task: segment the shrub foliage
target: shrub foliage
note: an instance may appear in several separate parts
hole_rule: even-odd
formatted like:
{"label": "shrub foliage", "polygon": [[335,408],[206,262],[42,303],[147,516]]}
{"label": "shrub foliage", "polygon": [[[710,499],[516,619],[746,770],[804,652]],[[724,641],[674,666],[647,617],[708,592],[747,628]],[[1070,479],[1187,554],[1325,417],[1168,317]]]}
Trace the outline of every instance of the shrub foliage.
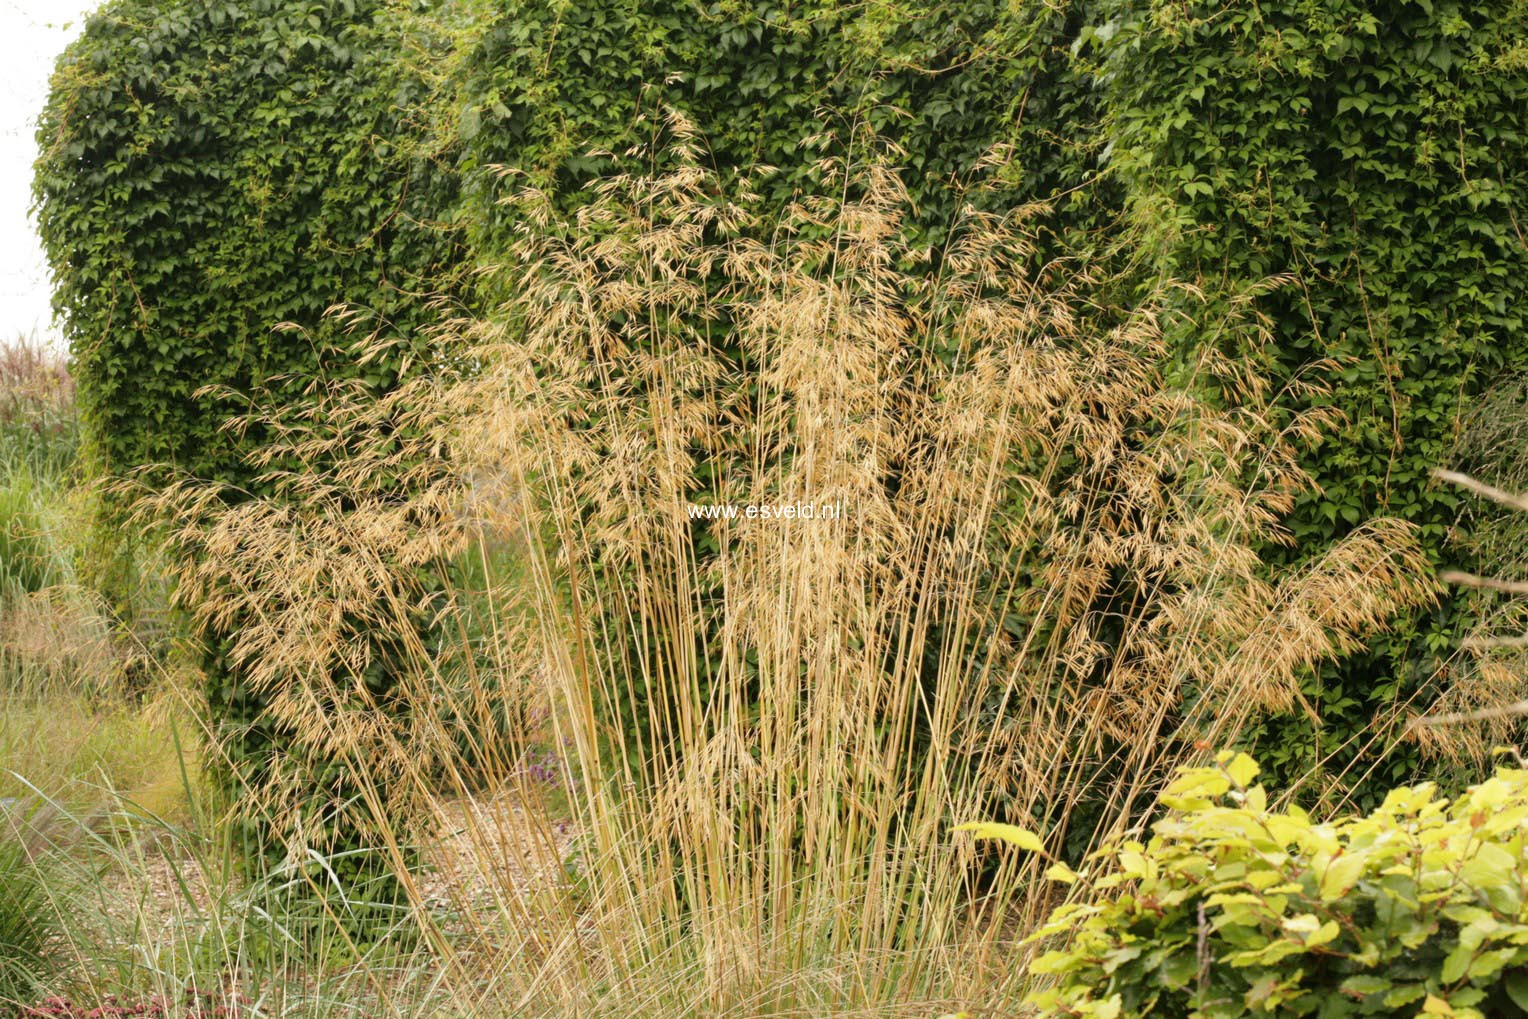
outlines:
{"label": "shrub foliage", "polygon": [[517,206],[492,203],[501,190],[485,167],[513,166],[568,206],[587,201],[586,183],[614,172],[647,172],[665,110],[675,110],[699,128],[702,144],[725,182],[767,166],[774,171],[755,181],[756,208],[771,219],[797,197],[834,191],[834,182],[820,173],[824,150],[861,162],[868,139],[894,149],[911,202],[900,229],[912,250],[943,247],[965,202],[994,204],[1014,197],[968,188],[994,145],[1012,146],[1020,159],[1010,170],[1028,198],[1069,192],[1068,204],[1083,202],[1074,189],[1088,177],[1096,135],[1067,130],[1068,123],[1092,123],[1091,90],[1074,69],[1066,48],[1082,21],[1062,5],[1020,5],[990,0],[951,5],[931,0],[908,0],[858,7],[817,0],[801,3],[749,2],[560,3],[555,0],[513,0],[500,5],[462,49],[451,125],[470,186],[467,219],[480,251],[493,256],[516,244]]}
{"label": "shrub foliage", "polygon": [[1067,937],[1066,947],[1040,955],[1032,972],[1052,975],[1057,983],[1034,999],[1049,1015],[1106,1017],[1142,1015],[1215,1019],[1249,1016],[1453,1016],[1470,1019],[1528,1014],[1528,771],[1507,768],[1452,801],[1429,784],[1393,790],[1373,813],[1318,824],[1297,808],[1271,809],[1255,763],[1245,755],[1222,754],[1219,766],[1181,771],[1160,799],[1169,814],[1155,824],[1149,842],[1119,841],[1092,855],[1082,875],[1053,869],[1052,875],[1079,882],[1095,894],[1057,909],[1033,938]]}

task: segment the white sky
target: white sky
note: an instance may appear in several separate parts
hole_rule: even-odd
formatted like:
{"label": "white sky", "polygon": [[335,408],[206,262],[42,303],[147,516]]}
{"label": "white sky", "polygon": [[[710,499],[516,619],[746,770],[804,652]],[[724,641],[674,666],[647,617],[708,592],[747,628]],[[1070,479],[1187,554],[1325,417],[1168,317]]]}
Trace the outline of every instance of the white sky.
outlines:
{"label": "white sky", "polygon": [[84,14],[98,7],[101,0],[0,0],[0,331],[9,336],[27,332],[56,340],[56,331],[52,328],[46,265],[29,211],[31,168],[36,152],[33,134],[37,115],[46,99],[48,80],[55,59],[71,38],[82,30]]}

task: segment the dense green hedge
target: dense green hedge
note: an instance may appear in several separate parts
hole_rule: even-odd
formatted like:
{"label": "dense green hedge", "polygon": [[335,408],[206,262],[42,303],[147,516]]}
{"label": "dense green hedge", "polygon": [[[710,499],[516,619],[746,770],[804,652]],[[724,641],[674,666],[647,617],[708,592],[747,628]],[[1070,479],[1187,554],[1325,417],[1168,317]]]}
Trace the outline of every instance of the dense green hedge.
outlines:
{"label": "dense green hedge", "polygon": [[[258,497],[273,492],[245,457],[269,437],[265,428],[231,433],[222,424],[249,405],[198,393],[211,385],[296,415],[313,403],[312,383],[357,376],[380,391],[394,382],[401,356],[422,350],[423,299],[459,256],[453,236],[437,224],[455,200],[453,176],[418,155],[412,118],[426,91],[406,73],[399,38],[374,0],[110,0],[60,59],[38,133],[42,152],[36,171],[37,218],[55,276],[55,301],[69,337],[91,452],[99,468],[115,475],[155,463]],[[265,694],[250,687],[227,656],[237,625],[203,632],[208,703],[231,756],[230,783],[260,789],[282,757],[301,758],[294,736],[264,715]],[[314,833],[318,848],[340,852],[356,840],[344,807],[355,795],[344,768],[316,759],[312,803],[326,830]],[[353,340],[324,310],[342,302],[370,310],[369,326],[401,336],[395,359],[358,366],[349,352]],[[245,813],[249,850],[270,861],[280,856],[263,815]],[[381,646],[365,683],[383,704],[391,684]]]}
{"label": "dense green hedge", "polygon": [[865,145],[896,145],[917,214],[907,228],[914,245],[941,244],[980,161],[995,143],[1017,147],[1026,196],[1047,195],[1079,183],[1096,139],[1067,131],[1068,121],[1086,122],[1089,93],[1074,75],[1065,44],[1080,26],[1079,16],[1061,8],[981,0],[961,4],[916,0],[853,8],[821,0],[791,3],[669,0],[638,4],[508,0],[462,61],[454,126],[466,152],[462,170],[480,185],[467,216],[481,252],[492,254],[513,227],[513,209],[491,205],[494,178],[476,171],[495,165],[513,166],[576,202],[582,186],[599,175],[646,165],[626,157],[631,147],[653,141],[666,108],[680,110],[701,131],[700,144],[724,176],[759,165],[777,168],[761,189],[762,211],[779,208],[819,184],[816,163],[826,154],[865,156]]}
{"label": "dense green hedge", "polygon": [[[1446,463],[1472,396],[1528,355],[1523,313],[1528,297],[1528,246],[1519,225],[1528,195],[1528,57],[1523,47],[1525,8],[1512,0],[1479,3],[1268,0],[1236,5],[1137,0],[1112,0],[1097,9],[1082,55],[1099,70],[1115,174],[1132,207],[1161,230],[1161,271],[1202,284],[1224,300],[1270,275],[1288,275],[1292,282],[1256,301],[1274,329],[1273,357],[1262,364],[1279,385],[1301,378],[1330,385],[1331,395],[1293,395],[1291,407],[1334,404],[1347,418],[1307,461],[1319,489],[1303,499],[1289,522],[1297,557],[1314,554],[1366,519],[1387,514],[1415,521],[1432,555],[1448,561],[1460,495],[1430,483],[1427,472]],[[1463,603],[1457,598],[1362,654],[1312,677],[1303,692],[1323,721],[1316,732],[1302,715],[1279,719],[1263,733],[1262,758],[1288,777],[1302,772],[1323,752],[1351,761],[1373,721],[1420,692],[1419,709],[1432,698],[1426,687],[1455,643]],[[1392,755],[1374,779],[1396,782],[1416,764],[1412,751]]]}

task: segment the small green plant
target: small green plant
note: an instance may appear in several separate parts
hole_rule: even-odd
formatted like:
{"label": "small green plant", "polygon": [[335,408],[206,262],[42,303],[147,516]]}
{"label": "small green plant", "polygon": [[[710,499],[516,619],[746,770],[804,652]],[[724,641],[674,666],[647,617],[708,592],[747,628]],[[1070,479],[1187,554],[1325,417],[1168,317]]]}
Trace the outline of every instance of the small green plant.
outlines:
{"label": "small green plant", "polygon": [[[1373,813],[1318,824],[1298,808],[1270,809],[1257,764],[1244,754],[1221,754],[1215,767],[1183,769],[1159,799],[1166,812],[1148,842],[1118,839],[1089,856],[1081,874],[1053,867],[1050,876],[1091,892],[1056,909],[1030,942],[1066,938],[1064,946],[1038,956],[1030,972],[1056,981],[1030,999],[1049,1016],[1218,1018],[1253,1016],[1454,1016],[1466,1019],[1528,1015],[1528,770],[1505,769],[1451,801],[1430,783],[1393,790]],[[1013,841],[1012,831],[977,831]]]}

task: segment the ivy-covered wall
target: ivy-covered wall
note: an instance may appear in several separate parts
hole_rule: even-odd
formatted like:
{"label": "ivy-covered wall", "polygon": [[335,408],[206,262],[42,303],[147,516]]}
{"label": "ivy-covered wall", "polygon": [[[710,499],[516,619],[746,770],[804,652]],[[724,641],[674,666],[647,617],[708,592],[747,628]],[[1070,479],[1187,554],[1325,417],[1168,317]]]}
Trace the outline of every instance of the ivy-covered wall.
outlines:
{"label": "ivy-covered wall", "polygon": [[[80,396],[102,466],[114,471],[162,461],[209,480],[245,481],[238,440],[219,428],[228,411],[194,395],[207,384],[249,391],[284,373],[312,373],[327,355],[333,370],[346,371],[336,327],[321,320],[328,306],[352,300],[406,330],[423,316],[416,294],[452,256],[449,236],[436,227],[453,194],[450,177],[414,157],[403,112],[424,93],[401,75],[387,35],[375,27],[376,0],[215,2],[112,0],[94,15],[61,60],[37,135],[42,153],[36,175],[39,227],[54,270],[56,306],[71,338]],[[272,329],[287,321],[309,333],[298,337]]]}
{"label": "ivy-covered wall", "polygon": [[[380,391],[392,383],[403,355],[424,349],[420,326],[431,319],[422,298],[460,258],[454,234],[439,223],[455,200],[454,176],[424,158],[412,140],[425,87],[407,74],[399,39],[376,0],[108,0],[61,57],[41,121],[35,184],[39,225],[55,278],[55,302],[69,338],[91,453],[99,470],[115,476],[158,463],[250,495],[270,494],[246,456],[264,442],[265,431],[231,432],[222,425],[250,405],[200,393],[212,385],[297,414],[313,399],[304,393],[317,380],[360,377]],[[261,790],[288,757],[301,758],[294,734],[266,716],[267,693],[253,688],[228,653],[238,626],[202,631],[208,704],[229,756],[223,776],[234,786]],[[324,851],[350,848],[356,837],[342,805],[355,797],[345,767],[307,759],[312,775],[313,842]],[[368,326],[402,337],[394,359],[359,366],[348,351],[355,339],[324,312],[342,302],[369,310]],[[282,854],[251,794],[243,818],[247,848],[269,862]],[[384,706],[392,681],[379,648],[364,683]]]}
{"label": "ivy-covered wall", "polygon": [[[547,0],[508,0],[462,62],[455,122],[465,153],[465,176],[491,192],[484,166],[511,165],[576,200],[581,185],[630,161],[622,158],[633,145],[653,142],[665,108],[679,109],[700,131],[700,145],[723,174],[764,164],[777,170],[761,185],[763,206],[776,209],[814,187],[816,165],[825,153],[864,157],[868,137],[894,145],[918,214],[908,228],[914,244],[939,245],[991,146],[1011,142],[1026,173],[1024,195],[1048,195],[1077,184],[1097,138],[1063,129],[1091,97],[1074,77],[1064,43],[1080,25],[1079,16],[1052,5],[1017,5],[989,0],[958,3],[918,0],[855,7],[827,2],[669,0],[568,4]],[[509,212],[479,200],[466,217],[480,252],[491,250]]]}
{"label": "ivy-covered wall", "polygon": [[[1263,0],[1238,4],[1114,0],[1097,8],[1081,54],[1098,72],[1111,150],[1111,169],[1133,209],[1159,229],[1161,270],[1227,298],[1272,275],[1288,281],[1255,303],[1271,320],[1275,342],[1261,367],[1289,389],[1291,409],[1332,404],[1345,416],[1307,460],[1319,489],[1303,498],[1289,522],[1295,546],[1273,555],[1307,557],[1366,519],[1387,514],[1415,521],[1437,562],[1451,562],[1450,532],[1459,518],[1460,494],[1429,481],[1428,471],[1446,465],[1461,420],[1482,388],[1528,357],[1523,311],[1528,293],[1528,247],[1521,226],[1528,203],[1528,66],[1523,3],[1507,0],[1478,3]],[[1393,711],[1422,710],[1436,693],[1441,663],[1456,647],[1464,601],[1455,596],[1361,654],[1309,678],[1304,694],[1322,721],[1315,728],[1304,714],[1278,719],[1263,730],[1259,757],[1287,777],[1302,773],[1320,754],[1336,752],[1339,762],[1368,753],[1366,728]],[[1386,757],[1370,777],[1382,784],[1403,780],[1416,763],[1414,748]],[[1300,381],[1320,382],[1330,393],[1299,393]]]}

